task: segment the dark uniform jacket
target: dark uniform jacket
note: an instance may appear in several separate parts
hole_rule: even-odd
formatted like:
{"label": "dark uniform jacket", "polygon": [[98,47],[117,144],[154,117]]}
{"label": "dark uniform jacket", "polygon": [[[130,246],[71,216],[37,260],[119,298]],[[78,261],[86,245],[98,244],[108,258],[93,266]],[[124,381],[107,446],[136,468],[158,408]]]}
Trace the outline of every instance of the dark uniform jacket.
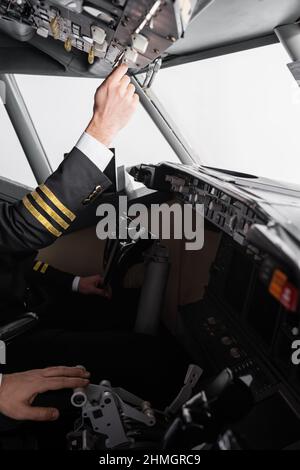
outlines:
{"label": "dark uniform jacket", "polygon": [[48,265],[37,260],[37,250],[50,245],[67,231],[80,213],[92,201],[109,187],[112,183],[80,150],[74,148],[53,174],[33,192],[25,196],[22,201],[13,204],[0,202],[0,325],[12,320],[19,314],[26,311],[26,301],[28,289],[36,276],[44,276],[47,280],[60,283],[70,288],[74,276],[66,273],[59,273]]}

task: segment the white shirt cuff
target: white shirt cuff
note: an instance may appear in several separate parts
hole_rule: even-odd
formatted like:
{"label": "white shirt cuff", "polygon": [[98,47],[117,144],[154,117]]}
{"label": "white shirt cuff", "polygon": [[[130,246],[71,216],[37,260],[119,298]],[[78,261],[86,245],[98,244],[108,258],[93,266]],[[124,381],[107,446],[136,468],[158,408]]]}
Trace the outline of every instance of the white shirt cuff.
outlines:
{"label": "white shirt cuff", "polygon": [[74,292],[78,292],[80,279],[80,276],[75,276],[72,283],[72,291]]}
{"label": "white shirt cuff", "polygon": [[3,375],[1,372],[0,374],[0,388],[2,384],[2,382]]}
{"label": "white shirt cuff", "polygon": [[84,132],[79,140],[76,145],[77,148],[98,167],[100,171],[104,171],[107,166],[113,157],[113,153],[106,146],[90,135]]}

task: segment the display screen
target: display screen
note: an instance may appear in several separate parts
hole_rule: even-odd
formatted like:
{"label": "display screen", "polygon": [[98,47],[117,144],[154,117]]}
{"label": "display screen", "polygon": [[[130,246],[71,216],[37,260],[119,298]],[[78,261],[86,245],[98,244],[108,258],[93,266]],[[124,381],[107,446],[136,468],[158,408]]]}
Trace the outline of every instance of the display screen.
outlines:
{"label": "display screen", "polygon": [[278,323],[280,311],[280,304],[274,297],[269,294],[267,286],[260,281],[258,274],[259,269],[251,257],[247,255],[237,248],[232,248],[229,262],[227,261],[221,266],[223,274],[226,278],[224,283],[222,299],[230,309],[233,314],[246,322],[262,341],[263,345],[270,346]]}
{"label": "display screen", "polygon": [[241,315],[243,311],[251,283],[253,268],[253,264],[250,258],[241,253],[238,249],[232,251],[232,256],[226,280],[224,294],[224,298],[227,303],[237,315]]}
{"label": "display screen", "polygon": [[249,309],[247,313],[247,322],[266,344],[270,345],[278,322],[280,306],[277,300],[269,294],[267,287],[263,284],[261,282],[257,276],[254,286],[250,301]]}

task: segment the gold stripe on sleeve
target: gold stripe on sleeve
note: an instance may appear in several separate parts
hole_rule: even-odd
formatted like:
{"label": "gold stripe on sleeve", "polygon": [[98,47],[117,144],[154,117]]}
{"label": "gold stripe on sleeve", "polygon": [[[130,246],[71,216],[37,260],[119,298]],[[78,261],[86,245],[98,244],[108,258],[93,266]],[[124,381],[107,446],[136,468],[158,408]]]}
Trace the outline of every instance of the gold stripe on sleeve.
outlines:
{"label": "gold stripe on sleeve", "polygon": [[74,213],[67,208],[54,194],[45,184],[43,184],[39,186],[40,189],[49,199],[58,209],[72,221],[74,221],[76,217]]}
{"label": "gold stripe on sleeve", "polygon": [[37,221],[42,225],[53,235],[57,237],[61,236],[63,233],[59,231],[32,205],[27,196],[26,195],[23,199],[23,203],[26,208]]}
{"label": "gold stripe on sleeve", "polygon": [[46,203],[35,190],[31,195],[33,198],[42,209],[59,225],[66,230],[69,226],[69,224],[64,220]]}
{"label": "gold stripe on sleeve", "polygon": [[33,269],[34,271],[38,271],[42,263],[41,261],[37,261],[34,266]]}
{"label": "gold stripe on sleeve", "polygon": [[44,274],[46,271],[48,267],[48,264],[46,263],[45,262],[43,266],[40,271],[40,272]]}

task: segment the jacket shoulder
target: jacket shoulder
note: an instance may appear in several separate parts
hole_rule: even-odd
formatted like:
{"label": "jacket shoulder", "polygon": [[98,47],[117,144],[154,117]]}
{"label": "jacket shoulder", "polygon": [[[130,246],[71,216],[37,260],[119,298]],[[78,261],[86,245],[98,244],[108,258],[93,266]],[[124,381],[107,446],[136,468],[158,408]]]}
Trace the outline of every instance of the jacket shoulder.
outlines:
{"label": "jacket shoulder", "polygon": [[1,228],[0,245],[16,250],[36,250],[50,244],[67,230],[76,219],[80,212],[98,196],[108,189],[112,184],[109,178],[86,156],[75,147],[59,166],[57,170],[42,184],[24,197],[22,201],[15,204],[0,204],[0,222]]}

